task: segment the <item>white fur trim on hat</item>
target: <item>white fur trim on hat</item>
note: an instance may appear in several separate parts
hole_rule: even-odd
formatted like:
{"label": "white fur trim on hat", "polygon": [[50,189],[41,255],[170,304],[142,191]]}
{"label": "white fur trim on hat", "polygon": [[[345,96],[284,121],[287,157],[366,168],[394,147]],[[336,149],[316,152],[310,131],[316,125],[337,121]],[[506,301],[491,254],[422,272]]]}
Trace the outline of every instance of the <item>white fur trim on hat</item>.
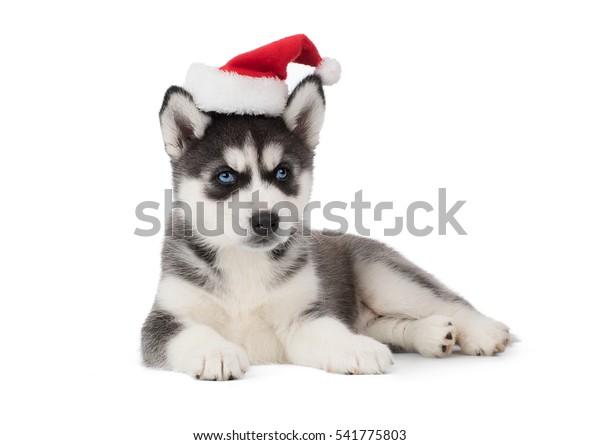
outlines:
{"label": "white fur trim on hat", "polygon": [[277,116],[283,114],[288,98],[288,88],[285,82],[275,78],[243,76],[235,73],[222,71],[217,68],[198,63],[194,63],[189,67],[183,87],[193,96],[196,106],[203,111],[213,111],[221,113],[226,113]]}
{"label": "white fur trim on hat", "polygon": [[316,68],[314,73],[320,77],[324,85],[332,85],[338,82],[340,78],[341,74],[341,66],[338,61],[332,58],[324,57]]}

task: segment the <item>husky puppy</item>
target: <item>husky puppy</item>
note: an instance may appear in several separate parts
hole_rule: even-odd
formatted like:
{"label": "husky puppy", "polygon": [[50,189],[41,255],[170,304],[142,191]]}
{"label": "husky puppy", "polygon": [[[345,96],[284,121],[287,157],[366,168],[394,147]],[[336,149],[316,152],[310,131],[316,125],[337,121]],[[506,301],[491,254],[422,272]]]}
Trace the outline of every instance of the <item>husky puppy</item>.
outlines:
{"label": "husky puppy", "polygon": [[[313,75],[304,79],[291,94],[282,117],[231,115],[200,111],[187,91],[179,87],[168,88],[159,116],[165,147],[171,159],[175,198],[192,212],[176,212],[169,222],[162,252],[162,274],[153,307],[142,328],[142,354],[145,365],[176,371],[204,380],[224,380],[240,378],[252,363],[287,363],[318,368],[341,374],[382,374],[393,362],[389,346],[429,357],[448,357],[456,343],[466,355],[490,355],[504,351],[510,340],[508,327],[476,311],[471,304],[389,247],[371,239],[349,235],[329,236],[316,231],[301,235],[302,219],[290,223],[276,210],[282,201],[303,210],[310,197],[313,169],[313,155],[324,119],[325,101],[320,78]],[[234,201],[250,203],[257,190],[264,205],[259,209],[249,206],[235,217],[227,205]],[[201,221],[206,228],[218,226],[218,218],[224,218],[223,231],[210,237],[197,226]],[[232,229],[236,224],[246,232]]]}

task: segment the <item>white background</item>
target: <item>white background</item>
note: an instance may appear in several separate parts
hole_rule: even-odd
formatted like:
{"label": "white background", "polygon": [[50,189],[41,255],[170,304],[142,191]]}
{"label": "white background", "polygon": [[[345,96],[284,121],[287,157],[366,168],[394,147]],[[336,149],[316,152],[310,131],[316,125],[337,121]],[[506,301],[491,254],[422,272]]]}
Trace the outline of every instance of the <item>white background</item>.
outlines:
{"label": "white background", "polygon": [[[592,443],[597,440],[598,384],[600,337],[598,275],[598,151],[600,147],[600,14],[594,1],[404,2],[389,10],[390,1],[328,4],[324,2],[192,2],[103,2],[92,5],[86,2],[4,2],[0,10],[0,92],[2,227],[1,415],[1,443],[191,443],[193,431],[326,431],[363,428],[406,429],[409,444]],[[400,354],[388,376],[340,376],[293,366],[254,366],[240,382],[199,382],[179,374],[148,370],[139,365],[139,329],[152,302],[159,274],[160,237],[134,237],[136,203],[146,200],[160,201],[170,182],[168,158],[163,150],[157,115],[166,87],[182,83],[188,64],[197,61],[219,66],[235,55],[300,31],[310,36],[322,54],[339,59],[344,69],[341,82],[327,89],[328,113],[316,160],[315,200],[350,199],[360,188],[371,201],[394,200],[400,216],[411,201],[428,200],[435,204],[438,187],[447,187],[449,200],[468,200],[457,216],[469,235],[415,237],[405,233],[386,241],[470,299],[480,310],[510,325],[523,340],[501,356],[481,358],[456,355],[442,361]],[[295,69],[291,83],[304,72]]]}

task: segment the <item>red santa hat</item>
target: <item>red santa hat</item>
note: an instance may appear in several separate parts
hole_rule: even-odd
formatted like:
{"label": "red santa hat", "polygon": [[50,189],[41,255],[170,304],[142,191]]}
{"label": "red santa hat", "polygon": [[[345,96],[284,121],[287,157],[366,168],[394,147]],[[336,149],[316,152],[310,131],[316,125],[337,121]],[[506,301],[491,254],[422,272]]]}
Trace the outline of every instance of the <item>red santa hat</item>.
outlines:
{"label": "red santa hat", "polygon": [[288,88],[285,82],[287,75],[287,65],[293,62],[315,67],[315,74],[320,77],[324,85],[332,85],[339,80],[341,72],[340,64],[334,59],[321,57],[313,43],[304,34],[298,34],[277,41],[237,56],[219,68],[209,66],[199,63],[192,64],[188,70],[183,87],[192,94],[195,103],[201,110],[225,113],[277,116],[283,113],[288,97]]}

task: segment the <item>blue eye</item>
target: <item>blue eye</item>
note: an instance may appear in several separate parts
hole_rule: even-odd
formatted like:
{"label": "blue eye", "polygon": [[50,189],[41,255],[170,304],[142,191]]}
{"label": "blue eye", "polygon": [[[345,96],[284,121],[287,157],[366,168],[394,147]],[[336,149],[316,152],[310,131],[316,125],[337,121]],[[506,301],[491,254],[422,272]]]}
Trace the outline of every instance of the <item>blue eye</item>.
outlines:
{"label": "blue eye", "polygon": [[287,169],[282,167],[279,167],[276,171],[275,175],[277,180],[282,181],[283,181],[287,179],[289,174]]}
{"label": "blue eye", "polygon": [[225,184],[232,184],[235,180],[235,173],[230,171],[223,171],[217,175],[217,179],[220,183]]}

